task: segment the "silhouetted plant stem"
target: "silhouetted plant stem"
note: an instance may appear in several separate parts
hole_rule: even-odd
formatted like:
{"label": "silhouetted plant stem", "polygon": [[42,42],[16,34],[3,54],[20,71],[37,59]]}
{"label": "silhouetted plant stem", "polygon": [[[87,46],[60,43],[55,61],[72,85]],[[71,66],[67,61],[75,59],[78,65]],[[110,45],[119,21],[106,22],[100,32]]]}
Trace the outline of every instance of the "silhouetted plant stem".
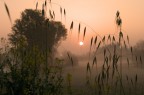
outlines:
{"label": "silhouetted plant stem", "polygon": [[[120,80],[121,85],[119,86],[122,86],[123,88],[122,81],[122,50],[121,39],[120,41],[120,54],[121,52],[120,56],[121,54],[120,61],[120,79],[121,81]],[[120,95],[121,95],[121,87],[120,88]]]}

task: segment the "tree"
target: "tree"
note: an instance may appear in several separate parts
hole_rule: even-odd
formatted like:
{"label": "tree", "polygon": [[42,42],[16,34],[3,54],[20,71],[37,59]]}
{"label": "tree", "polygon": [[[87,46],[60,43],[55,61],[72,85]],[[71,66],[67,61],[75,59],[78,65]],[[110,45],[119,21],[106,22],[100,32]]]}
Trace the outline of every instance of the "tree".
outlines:
{"label": "tree", "polygon": [[143,46],[144,48],[144,41],[142,40],[140,41],[137,43],[136,42],[135,48],[139,50],[144,50]]}
{"label": "tree", "polygon": [[14,26],[13,24],[12,30],[13,32],[9,35],[9,39],[12,44],[13,45],[18,47],[19,46],[26,46],[31,47],[36,46],[41,50],[50,49],[50,50],[58,46],[61,41],[62,40],[66,39],[67,34],[67,30],[61,22],[51,21],[49,19],[42,15],[41,11],[37,10],[27,9],[25,11],[21,13],[21,18],[16,20]]}
{"label": "tree", "polygon": [[136,56],[139,56],[144,57],[144,47],[143,49],[144,45],[144,41],[142,40],[137,43],[136,44],[134,47],[136,52],[135,51]]}
{"label": "tree", "polygon": [[[40,11],[36,10],[27,9],[21,14],[21,18],[16,20],[15,24],[13,25],[12,30],[13,32],[9,35],[9,39],[12,45],[13,45],[12,49],[11,46],[6,53],[2,54],[0,52],[0,59],[3,61],[0,61],[0,75],[1,73],[0,82],[0,92],[4,95],[61,95],[62,93],[62,84],[63,80],[62,73],[62,67],[61,62],[55,62],[54,66],[47,65],[49,56],[46,56],[45,53],[41,52],[42,51],[46,52],[48,48],[53,49],[57,47],[61,41],[62,40],[66,38],[67,32],[65,28],[62,24],[61,22],[51,21],[50,22],[47,18],[42,15]],[[4,72],[4,68],[8,68],[8,72]]]}

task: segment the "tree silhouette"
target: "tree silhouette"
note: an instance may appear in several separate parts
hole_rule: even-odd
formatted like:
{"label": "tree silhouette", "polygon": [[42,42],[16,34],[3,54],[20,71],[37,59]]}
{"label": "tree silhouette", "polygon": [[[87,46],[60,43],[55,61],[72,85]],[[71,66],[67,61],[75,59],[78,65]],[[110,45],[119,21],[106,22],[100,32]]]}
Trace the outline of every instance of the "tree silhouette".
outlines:
{"label": "tree silhouette", "polygon": [[[61,62],[57,61],[55,63],[52,67],[51,65],[52,61],[50,60],[52,56],[50,52],[50,57],[47,53],[48,49],[53,49],[57,47],[61,41],[61,40],[65,39],[67,35],[67,31],[61,22],[51,21],[50,22],[47,18],[42,15],[41,11],[29,9],[27,9],[21,14],[21,18],[16,20],[15,23],[12,28],[12,32],[9,36],[9,39],[11,43],[14,47],[6,48],[5,46],[5,52],[3,55],[0,51],[0,75],[1,73],[0,82],[0,93],[2,93],[2,95],[62,95],[62,82],[63,84],[62,69]],[[8,72],[3,70],[7,68]]]}
{"label": "tree silhouette", "polygon": [[21,13],[21,18],[16,20],[15,23],[12,28],[12,32],[9,36],[9,39],[13,46],[18,46],[16,47],[22,46],[26,46],[31,47],[35,46],[39,48],[41,50],[46,50],[47,48],[51,50],[52,49],[58,46],[61,41],[62,40],[66,39],[67,34],[67,30],[61,22],[57,22],[52,20],[50,21],[49,19],[42,15],[42,12],[38,10],[26,9],[25,11]]}

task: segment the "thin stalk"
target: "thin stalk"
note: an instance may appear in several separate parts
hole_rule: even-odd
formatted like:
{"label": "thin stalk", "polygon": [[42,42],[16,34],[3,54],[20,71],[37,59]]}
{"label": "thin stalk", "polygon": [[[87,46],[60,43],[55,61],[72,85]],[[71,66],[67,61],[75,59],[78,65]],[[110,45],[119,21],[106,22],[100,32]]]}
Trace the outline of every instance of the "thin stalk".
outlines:
{"label": "thin stalk", "polygon": [[[121,82],[122,85],[122,45],[121,45],[120,50],[121,55],[120,60],[120,74],[121,80],[120,78]],[[121,86],[120,88],[120,95],[121,95]],[[120,40],[120,45],[121,43],[121,42]]]}

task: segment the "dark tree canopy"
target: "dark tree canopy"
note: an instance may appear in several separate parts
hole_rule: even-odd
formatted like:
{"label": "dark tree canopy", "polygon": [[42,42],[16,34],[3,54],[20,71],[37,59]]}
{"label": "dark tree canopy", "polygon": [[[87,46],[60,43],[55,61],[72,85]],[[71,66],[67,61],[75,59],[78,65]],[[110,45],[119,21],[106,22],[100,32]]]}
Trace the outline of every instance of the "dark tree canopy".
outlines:
{"label": "dark tree canopy", "polygon": [[12,34],[10,34],[9,39],[13,46],[14,45],[18,46],[21,45],[26,45],[30,47],[35,46],[39,47],[42,51],[43,48],[43,51],[46,47],[50,49],[57,47],[61,40],[62,40],[66,39],[67,33],[67,31],[63,24],[60,22],[53,21],[49,21],[49,19],[43,16],[42,15],[41,11],[37,10],[27,9],[25,11],[21,13],[21,18],[16,20],[15,23],[12,28]]}
{"label": "dark tree canopy", "polygon": [[[51,55],[55,52],[50,52],[49,54],[48,49],[55,49],[61,41],[61,40],[65,39],[67,35],[67,31],[61,22],[51,21],[49,21],[47,17],[42,16],[41,11],[28,9],[21,13],[21,18],[16,20],[15,23],[12,28],[12,32],[9,36],[9,39],[13,47],[4,46],[5,53],[1,53],[1,49],[0,52],[0,95],[62,95],[63,80],[62,71],[62,65],[57,61],[51,66],[52,63],[54,63],[52,59],[53,55]],[[2,42],[4,42],[4,39],[1,39]]]}

